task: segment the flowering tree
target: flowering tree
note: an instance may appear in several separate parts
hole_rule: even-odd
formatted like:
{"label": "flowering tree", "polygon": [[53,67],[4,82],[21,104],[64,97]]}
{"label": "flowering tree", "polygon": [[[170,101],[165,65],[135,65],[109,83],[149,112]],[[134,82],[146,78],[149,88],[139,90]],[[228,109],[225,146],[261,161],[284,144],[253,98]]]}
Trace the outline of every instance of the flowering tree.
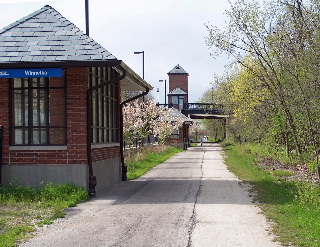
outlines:
{"label": "flowering tree", "polygon": [[158,139],[160,144],[163,144],[171,134],[173,131],[181,127],[183,123],[183,119],[180,117],[174,115],[172,109],[157,107],[155,103],[151,100],[147,102],[140,102],[136,100],[126,105],[123,109],[123,113],[124,139],[128,141],[136,139],[145,140],[149,134],[154,134]]}
{"label": "flowering tree", "polygon": [[194,141],[197,141],[198,137],[198,135],[201,135],[201,132],[204,128],[201,123],[200,120],[195,120],[191,126],[190,125],[189,132],[190,136],[193,136],[195,138]]}
{"label": "flowering tree", "polygon": [[169,108],[161,108],[161,113],[158,119],[153,124],[153,133],[158,139],[159,144],[164,144],[170,136],[175,130],[179,130],[179,128],[183,126],[184,120],[180,117],[174,114],[173,110]]}

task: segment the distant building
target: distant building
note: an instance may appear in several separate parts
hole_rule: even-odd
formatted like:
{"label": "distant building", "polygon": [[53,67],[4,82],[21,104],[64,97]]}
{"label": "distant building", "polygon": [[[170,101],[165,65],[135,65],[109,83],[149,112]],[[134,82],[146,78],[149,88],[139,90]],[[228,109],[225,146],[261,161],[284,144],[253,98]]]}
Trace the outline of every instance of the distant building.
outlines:
{"label": "distant building", "polygon": [[182,127],[172,133],[170,137],[172,143],[173,143],[177,144],[180,148],[187,149],[189,144],[189,128],[191,124],[192,126],[193,120],[184,115],[178,110],[175,108],[173,108],[172,107],[174,116],[178,117],[183,119],[184,123],[183,123]]}
{"label": "distant building", "polygon": [[169,93],[165,96],[168,97],[168,102],[167,107],[172,107],[178,110],[180,114],[185,116],[187,119],[183,127],[176,133],[172,137],[178,139],[179,135],[179,141],[177,141],[181,147],[186,147],[186,143],[189,143],[189,127],[192,123],[193,119],[224,119],[224,127],[225,129],[227,115],[224,115],[223,107],[222,105],[218,105],[213,102],[201,103],[190,103],[188,99],[189,94],[188,87],[188,78],[189,74],[184,70],[180,64],[177,64],[172,70],[167,73],[169,77]]}
{"label": "distant building", "polygon": [[94,186],[99,191],[120,180],[125,173],[122,163],[122,123],[120,94],[124,91],[142,91],[146,94],[152,87],[120,60],[85,34],[53,8],[48,5],[0,30],[0,124],[3,128],[2,164],[0,164],[2,184],[8,184],[13,181],[23,184],[34,185],[39,185],[44,182],[65,183],[71,183],[89,189],[94,195]]}
{"label": "distant building", "polygon": [[171,71],[167,73],[169,77],[169,92],[166,96],[168,97],[168,102],[169,106],[174,108],[174,115],[184,118],[184,123],[182,127],[177,131],[171,135],[171,141],[178,143],[178,146],[182,148],[187,149],[189,142],[189,127],[193,121],[187,116],[181,113],[181,110],[185,108],[186,105],[188,105],[188,77],[189,75],[178,63]]}
{"label": "distant building", "polygon": [[188,78],[189,74],[178,64],[178,65],[174,67],[171,71],[167,73],[169,77],[169,85],[168,102],[169,104],[173,104],[173,107],[177,109],[181,110],[184,108],[184,104],[188,104]]}

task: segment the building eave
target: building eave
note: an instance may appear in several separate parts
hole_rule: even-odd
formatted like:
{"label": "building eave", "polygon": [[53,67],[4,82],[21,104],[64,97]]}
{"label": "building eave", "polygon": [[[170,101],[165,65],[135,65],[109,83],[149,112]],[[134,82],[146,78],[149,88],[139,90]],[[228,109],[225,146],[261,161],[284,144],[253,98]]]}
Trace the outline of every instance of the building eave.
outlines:
{"label": "building eave", "polygon": [[120,60],[91,60],[89,61],[55,61],[33,62],[28,62],[24,61],[18,62],[10,62],[0,63],[0,68],[4,69],[19,68],[42,68],[63,67],[88,67],[109,66],[118,66],[120,65],[122,61]]}
{"label": "building eave", "polygon": [[128,66],[121,60],[91,60],[89,61],[56,61],[46,62],[48,61],[42,62],[27,62],[23,61],[19,62],[12,62],[0,63],[0,69],[5,69],[28,68],[57,68],[80,67],[101,67],[99,66],[113,67],[117,70],[119,66],[126,70],[126,77],[121,81],[121,85],[122,91],[144,91],[147,89],[152,91],[153,87],[143,79]]}
{"label": "building eave", "polygon": [[154,88],[136,73],[127,65],[122,61],[121,60],[121,65],[120,65],[123,69],[127,71],[127,75],[125,79],[121,82],[122,91],[142,91],[151,90]]}

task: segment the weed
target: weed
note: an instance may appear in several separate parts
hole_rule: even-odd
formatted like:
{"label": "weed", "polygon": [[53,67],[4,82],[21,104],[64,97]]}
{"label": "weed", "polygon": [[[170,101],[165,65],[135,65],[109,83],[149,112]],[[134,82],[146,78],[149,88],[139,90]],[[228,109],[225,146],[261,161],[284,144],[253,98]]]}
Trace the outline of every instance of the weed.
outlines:
{"label": "weed", "polygon": [[64,217],[63,209],[77,204],[88,199],[88,194],[86,190],[72,185],[56,185],[52,183],[45,184],[40,187],[34,187],[24,186],[14,183],[9,186],[0,186],[0,247],[15,246],[17,241],[28,237],[28,233],[34,230],[35,225],[43,226],[45,224],[51,224],[55,218]]}
{"label": "weed", "polygon": [[270,174],[275,177],[286,177],[294,175],[292,173],[292,172],[284,170],[273,170],[269,172],[271,173]]}
{"label": "weed", "polygon": [[301,204],[306,205],[313,205],[316,207],[320,207],[320,190],[319,186],[309,182],[300,182],[300,183],[297,190],[297,200],[299,200]]}
{"label": "weed", "polygon": [[281,241],[284,245],[303,246],[320,246],[320,194],[320,190],[318,186],[313,184],[295,181],[287,181],[279,179],[278,175],[283,176],[289,175],[287,172],[281,171],[271,174],[260,167],[256,165],[255,153],[260,153],[257,147],[252,147],[250,152],[244,152],[243,146],[235,145],[225,149],[226,157],[226,163],[229,169],[237,175],[241,179],[252,184],[256,192],[257,198],[262,209],[268,218],[274,222],[273,231],[277,236],[277,240]]}
{"label": "weed", "polygon": [[28,233],[32,232],[34,228],[22,225],[18,225],[13,227],[4,233],[1,233],[0,236],[0,246],[7,247],[15,247],[16,245],[16,241],[18,240],[26,237]]}
{"label": "weed", "polygon": [[135,179],[139,177],[144,174],[152,168],[168,159],[169,158],[177,153],[182,151],[182,149],[174,148],[176,147],[161,146],[157,146],[155,147],[151,147],[126,159],[126,164],[128,168],[127,178],[130,180]]}

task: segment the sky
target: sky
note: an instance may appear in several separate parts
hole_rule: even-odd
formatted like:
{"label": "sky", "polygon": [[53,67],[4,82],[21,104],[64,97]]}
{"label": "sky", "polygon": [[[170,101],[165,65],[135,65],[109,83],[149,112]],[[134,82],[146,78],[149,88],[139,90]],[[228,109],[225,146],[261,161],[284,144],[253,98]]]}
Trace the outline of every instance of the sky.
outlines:
{"label": "sky", "polygon": [[[229,7],[228,0],[111,0],[89,0],[89,13],[90,31],[89,36],[130,67],[142,77],[143,67],[142,54],[133,54],[144,50],[144,79],[154,87],[153,94],[156,102],[164,103],[164,83],[158,80],[167,80],[167,94],[168,92],[168,72],[178,64],[189,74],[189,103],[197,102],[207,90],[211,88],[214,74],[223,75],[227,61],[224,57],[216,59],[210,56],[210,51],[205,42],[205,38],[208,34],[205,23],[219,27],[223,27],[227,19],[225,12]],[[49,0],[45,1],[35,0],[0,0],[0,29],[29,14],[47,5],[52,6],[67,19],[85,32],[85,0]],[[159,87],[159,94],[156,92]]]}

